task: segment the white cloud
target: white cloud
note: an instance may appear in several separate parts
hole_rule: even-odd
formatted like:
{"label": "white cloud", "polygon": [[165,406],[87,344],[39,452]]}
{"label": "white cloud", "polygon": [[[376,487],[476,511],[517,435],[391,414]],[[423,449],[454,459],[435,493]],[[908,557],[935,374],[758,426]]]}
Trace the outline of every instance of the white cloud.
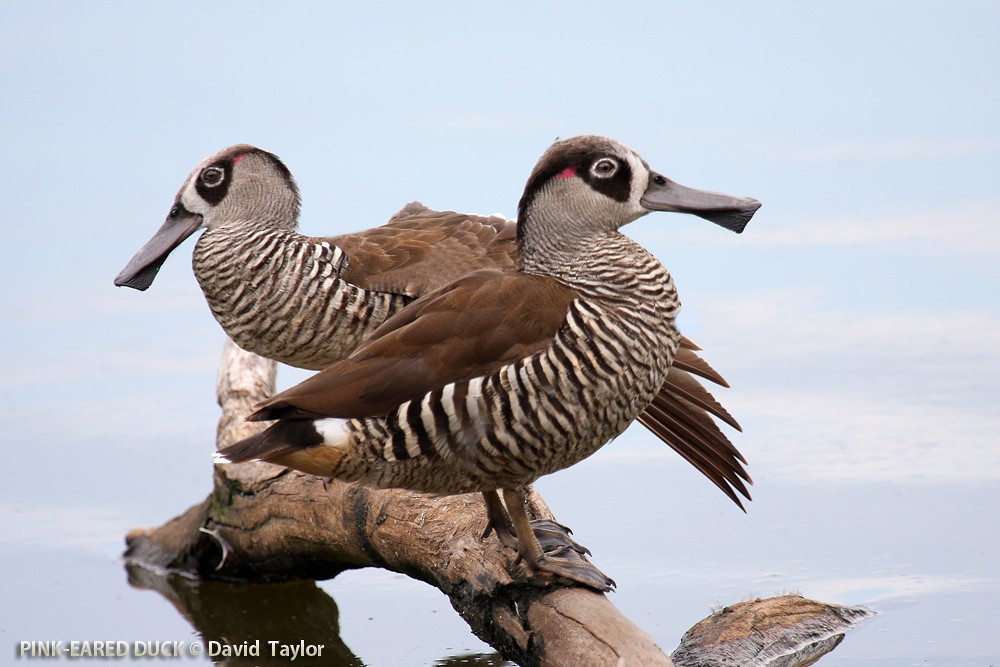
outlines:
{"label": "white cloud", "polygon": [[881,245],[889,243],[931,243],[940,250],[982,253],[1000,251],[1000,202],[983,201],[960,206],[913,212],[894,216],[875,215],[800,221],[790,225],[762,225],[757,227],[740,242],[787,247],[834,247],[850,245]]}
{"label": "white cloud", "polygon": [[868,313],[846,311],[826,302],[826,298],[807,290],[788,290],[761,295],[755,298],[715,299],[700,306],[702,320],[708,323],[698,341],[713,350],[712,357],[734,347],[715,342],[738,331],[742,360],[749,364],[769,366],[775,361],[814,356],[822,354],[841,357],[862,354],[884,360],[881,367],[891,367],[893,358],[921,358],[928,362],[955,364],[967,360],[979,366],[1000,360],[1000,310],[974,309],[945,312],[906,312]]}
{"label": "white cloud", "polygon": [[799,162],[829,162],[848,161],[865,163],[913,159],[930,159],[984,155],[1000,152],[1000,141],[991,139],[905,139],[893,141],[850,141],[805,149],[792,154],[792,160]]}

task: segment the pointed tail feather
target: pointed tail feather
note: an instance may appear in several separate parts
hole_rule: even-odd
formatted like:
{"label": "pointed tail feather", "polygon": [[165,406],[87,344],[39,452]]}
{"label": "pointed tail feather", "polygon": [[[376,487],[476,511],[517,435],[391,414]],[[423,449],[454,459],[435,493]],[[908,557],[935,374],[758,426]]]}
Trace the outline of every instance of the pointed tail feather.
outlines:
{"label": "pointed tail feather", "polygon": [[696,353],[702,349],[682,335],[680,346],[675,355],[673,362],[673,367],[678,368],[699,376],[721,386],[728,388],[729,384],[721,375]]}
{"label": "pointed tail feather", "polygon": [[344,454],[343,449],[334,445],[325,443],[325,439],[313,420],[290,420],[277,422],[264,431],[218,451],[214,456],[216,463],[239,463],[251,461],[263,461],[296,469],[308,473],[323,476],[333,476]]}
{"label": "pointed tail feather", "polygon": [[674,403],[664,410],[652,406],[639,417],[639,421],[652,431],[719,488],[738,506],[745,510],[744,506],[736,492],[749,500],[750,496],[744,480],[748,483],[752,482],[738,459],[731,455],[726,447],[717,441],[704,438],[685,424],[683,417],[678,418],[678,409],[681,403]]}
{"label": "pointed tail feather", "polygon": [[698,347],[685,338],[681,342],[681,347],[660,391],[637,420],[701,472],[742,509],[744,508],[739,496],[750,499],[747,485],[753,482],[744,467],[746,460],[711,418],[710,414],[740,431],[740,426],[732,416],[691,373],[696,374],[723,386],[728,386],[724,379],[694,352]]}
{"label": "pointed tail feather", "polygon": [[741,427],[732,415],[706,390],[704,386],[688,373],[681,369],[672,366],[664,383],[664,387],[669,387],[671,392],[686,399],[687,401],[696,405],[704,411],[710,413],[738,431],[742,431]]}

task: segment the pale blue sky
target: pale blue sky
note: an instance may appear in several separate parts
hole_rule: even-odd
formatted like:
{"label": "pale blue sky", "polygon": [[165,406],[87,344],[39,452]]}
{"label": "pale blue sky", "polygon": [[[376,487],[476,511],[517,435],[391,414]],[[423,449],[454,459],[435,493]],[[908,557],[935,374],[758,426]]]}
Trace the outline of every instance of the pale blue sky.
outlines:
{"label": "pale blue sky", "polygon": [[[435,208],[513,214],[528,171],[553,139],[581,133],[609,134],[634,148],[657,170],[687,185],[758,197],[765,205],[741,237],[683,216],[651,215],[625,230],[662,259],[682,289],[684,327],[734,387],[721,396],[746,429],[734,440],[749,458],[759,497],[774,483],[944,485],[992,489],[1000,480],[1000,46],[1000,4],[991,2],[685,3],[659,2],[350,3],[264,3],[6,2],[0,24],[0,138],[4,203],[0,263],[2,326],[0,402],[6,448],[23,472],[0,496],[3,506],[40,502],[59,508],[91,501],[95,473],[119,506],[128,506],[151,486],[141,472],[151,465],[162,474],[162,487],[121,521],[156,524],[205,492],[215,418],[214,374],[222,339],[190,271],[191,240],[177,250],[146,294],[112,287],[112,278],[160,224],[188,171],[205,156],[231,143],[250,142],[280,155],[297,178],[304,200],[302,229],[315,235],[373,227],[413,198]],[[603,454],[609,458],[646,457],[683,476],[682,466],[635,429]],[[60,492],[43,494],[31,481],[45,469]],[[705,483],[703,501],[727,512],[724,498]]]}
{"label": "pale blue sky", "polygon": [[[756,196],[765,206],[742,237],[731,236],[695,219],[653,215],[627,230],[661,256],[682,287],[686,328],[730,377],[737,388],[727,396],[744,420],[754,419],[777,392],[823,403],[836,391],[849,403],[821,411],[843,424],[841,410],[881,409],[920,429],[969,427],[970,460],[948,447],[946,456],[964,465],[981,460],[993,438],[981,420],[996,420],[999,262],[1000,91],[996,3],[902,3],[801,4],[626,3],[610,13],[597,3],[527,3],[470,9],[463,5],[301,3],[281,11],[266,3],[183,3],[155,8],[141,3],[18,3],[9,5],[2,35],[5,221],[3,309],[8,316],[3,408],[18,428],[47,429],[51,424],[23,424],[47,394],[65,398],[60,421],[77,424],[99,414],[92,427],[105,434],[134,431],[133,415],[151,408],[134,389],[157,367],[173,377],[188,372],[193,402],[203,403],[221,337],[199,296],[189,269],[190,242],[176,252],[149,293],[112,289],[109,281],[161,222],[182,179],[202,157],[234,142],[253,142],[282,156],[299,180],[304,199],[303,229],[314,234],[333,233],[377,225],[412,198],[438,208],[512,214],[527,172],[552,138],[587,132],[613,135],[637,149],[655,168],[689,185]],[[976,466],[969,474],[1000,477],[1000,467]],[[75,401],[80,384],[102,405]],[[931,421],[926,400],[944,412]],[[871,429],[895,429],[879,416]],[[744,441],[750,449],[758,436],[752,428]]]}

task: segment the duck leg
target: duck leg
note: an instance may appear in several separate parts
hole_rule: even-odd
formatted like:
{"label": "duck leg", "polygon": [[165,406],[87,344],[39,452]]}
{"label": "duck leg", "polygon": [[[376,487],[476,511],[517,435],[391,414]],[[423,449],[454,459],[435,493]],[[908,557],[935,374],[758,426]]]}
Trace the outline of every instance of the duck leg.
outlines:
{"label": "duck leg", "polygon": [[[579,554],[590,555],[591,551],[571,538],[572,530],[556,521],[545,519],[530,520],[531,529],[545,554],[562,555],[568,550],[572,550]],[[486,505],[488,521],[480,539],[486,539],[492,532],[496,532],[497,536],[504,545],[512,549],[518,549],[517,536],[508,513],[496,491],[482,492]]]}
{"label": "duck leg", "polygon": [[495,531],[499,540],[508,548],[517,549],[518,543],[510,518],[501,501],[496,490],[482,492],[486,506],[488,521],[480,539],[486,539],[491,533]]}
{"label": "duck leg", "polygon": [[[584,557],[582,552],[569,546],[546,553],[542,547],[525,510],[523,489],[503,489],[503,499],[518,538],[518,557],[523,560],[528,568],[535,572],[545,572],[577,582],[602,592],[608,592],[615,586],[615,582],[604,574]],[[554,522],[547,522],[556,526],[562,527]]]}

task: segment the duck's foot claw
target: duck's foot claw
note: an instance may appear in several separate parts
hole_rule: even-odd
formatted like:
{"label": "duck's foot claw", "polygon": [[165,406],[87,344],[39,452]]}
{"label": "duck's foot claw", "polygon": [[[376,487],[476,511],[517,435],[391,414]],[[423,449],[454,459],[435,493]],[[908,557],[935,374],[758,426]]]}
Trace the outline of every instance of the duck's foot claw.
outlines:
{"label": "duck's foot claw", "polygon": [[480,539],[485,540],[492,532],[496,533],[498,538],[507,548],[518,549],[518,541],[511,520],[496,491],[483,492],[487,515],[487,523]]}
{"label": "duck's foot claw", "polygon": [[549,554],[545,554],[533,565],[535,570],[564,578],[589,587],[600,592],[611,592],[617,584],[595,566],[580,555],[570,550],[570,556],[556,556]]}
{"label": "duck's foot claw", "polygon": [[580,555],[591,555],[590,550],[578,543],[570,537],[572,530],[556,521],[544,519],[531,521],[532,530],[541,547],[546,554],[561,555],[570,549]]}
{"label": "duck's foot claw", "polygon": [[503,522],[496,522],[491,519],[489,519],[480,539],[484,541],[491,533],[495,532],[498,538],[503,545],[512,549],[517,549],[518,543],[516,536],[508,525]]}

